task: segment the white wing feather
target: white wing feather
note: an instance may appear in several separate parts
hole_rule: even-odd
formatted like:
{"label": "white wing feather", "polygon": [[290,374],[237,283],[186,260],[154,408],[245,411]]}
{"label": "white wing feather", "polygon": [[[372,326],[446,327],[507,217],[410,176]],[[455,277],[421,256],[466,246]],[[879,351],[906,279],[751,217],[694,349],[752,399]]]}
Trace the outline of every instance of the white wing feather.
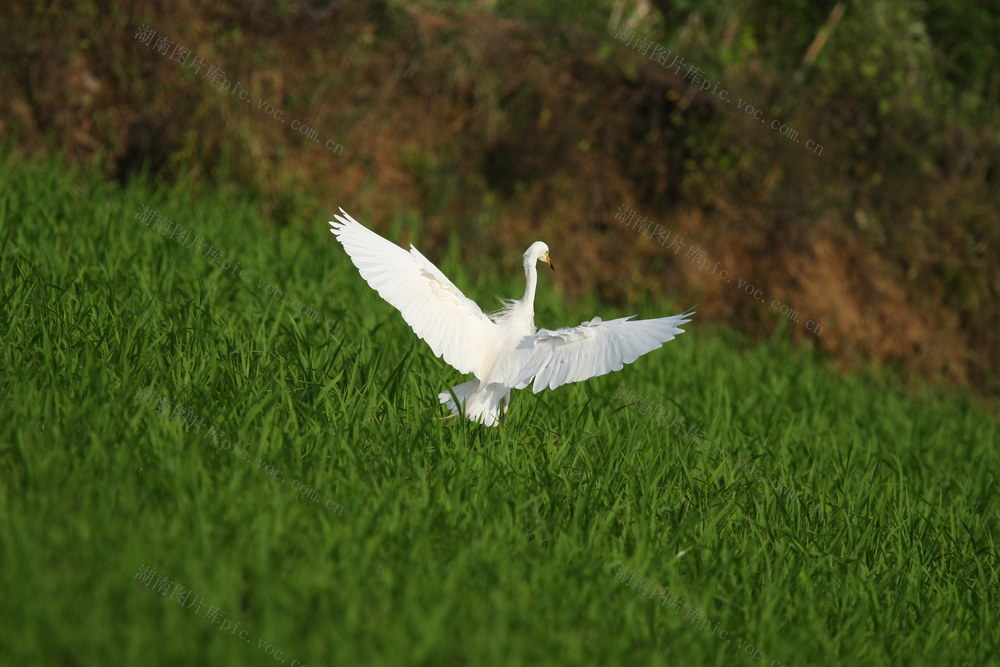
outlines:
{"label": "white wing feather", "polygon": [[534,335],[524,337],[518,345],[503,378],[495,377],[491,381],[501,381],[508,386],[520,389],[526,387],[534,378],[533,393],[617,371],[650,351],[657,349],[684,331],[678,327],[688,321],[692,311],[671,317],[632,321],[633,316],[604,322],[599,317],[575,327],[554,330],[540,329]]}
{"label": "white wing feather", "polygon": [[331,221],[331,232],[336,235],[362,276],[379,295],[399,311],[418,337],[426,341],[434,353],[461,372],[479,376],[487,353],[492,350],[491,342],[496,340],[496,325],[435,266],[411,245],[409,252],[360,224],[341,208],[340,215],[334,214],[337,222]]}

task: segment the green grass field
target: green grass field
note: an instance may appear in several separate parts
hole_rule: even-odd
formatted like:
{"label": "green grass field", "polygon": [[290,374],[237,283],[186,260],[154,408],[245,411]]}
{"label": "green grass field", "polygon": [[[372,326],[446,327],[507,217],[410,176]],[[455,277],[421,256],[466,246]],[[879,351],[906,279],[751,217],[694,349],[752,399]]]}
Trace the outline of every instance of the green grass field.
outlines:
{"label": "green grass field", "polygon": [[[198,194],[188,182],[164,187],[143,179],[124,190],[56,163],[23,163],[5,156],[0,161],[0,224],[2,231],[0,478],[0,662],[4,665],[979,665],[1000,663],[998,560],[998,426],[986,408],[962,395],[907,388],[891,376],[867,371],[842,378],[819,355],[777,337],[760,345],[695,318],[684,335],[618,373],[537,395],[515,391],[507,425],[491,430],[445,416],[435,394],[464,380],[426,347],[360,277],[321,218],[280,230],[258,215],[255,203],[230,192]],[[468,295],[486,308],[523,291],[519,246],[502,265],[474,267],[456,242],[442,257],[423,249]],[[621,309],[560,302],[551,274],[540,281],[536,322],[552,329],[594,317],[667,315],[690,305],[661,300]],[[375,227],[395,240],[422,238],[413,214]],[[555,264],[571,262],[550,238]],[[367,213],[337,201],[368,225]]]}

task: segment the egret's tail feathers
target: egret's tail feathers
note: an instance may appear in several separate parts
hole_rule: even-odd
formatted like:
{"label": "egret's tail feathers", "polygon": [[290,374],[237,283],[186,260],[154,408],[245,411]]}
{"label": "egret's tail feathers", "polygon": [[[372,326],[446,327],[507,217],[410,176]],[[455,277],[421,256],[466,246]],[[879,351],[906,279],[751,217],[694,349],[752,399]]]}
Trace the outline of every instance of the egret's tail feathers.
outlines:
{"label": "egret's tail feathers", "polygon": [[453,386],[450,390],[439,393],[439,401],[444,404],[453,414],[458,414],[459,410],[455,402],[456,397],[460,404],[464,403],[468,403],[470,398],[478,391],[480,383],[477,379]]}
{"label": "egret's tail feathers", "polygon": [[[460,406],[464,406],[464,412],[466,417],[471,420],[489,426],[498,426],[509,403],[510,389],[500,384],[491,384],[482,386],[479,380],[473,380],[454,386],[448,391],[442,392],[438,395],[439,401],[443,404],[454,414],[459,414]],[[458,406],[454,401],[458,398]]]}

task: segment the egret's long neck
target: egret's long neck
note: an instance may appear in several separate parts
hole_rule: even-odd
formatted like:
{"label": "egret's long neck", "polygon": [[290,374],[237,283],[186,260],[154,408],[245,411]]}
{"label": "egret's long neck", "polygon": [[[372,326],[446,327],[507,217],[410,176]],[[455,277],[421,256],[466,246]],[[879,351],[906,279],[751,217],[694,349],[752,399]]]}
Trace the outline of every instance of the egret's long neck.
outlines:
{"label": "egret's long neck", "polygon": [[521,300],[522,306],[529,314],[533,318],[533,302],[535,297],[537,282],[537,275],[536,260],[525,258],[524,265],[526,277],[526,286],[524,295]]}

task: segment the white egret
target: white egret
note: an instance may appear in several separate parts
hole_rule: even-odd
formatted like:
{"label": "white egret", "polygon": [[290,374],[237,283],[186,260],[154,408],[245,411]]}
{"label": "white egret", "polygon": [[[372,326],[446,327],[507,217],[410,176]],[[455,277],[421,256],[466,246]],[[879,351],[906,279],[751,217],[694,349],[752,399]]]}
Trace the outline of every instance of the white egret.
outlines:
{"label": "white egret", "polygon": [[533,382],[533,393],[616,371],[683,332],[679,327],[688,321],[693,312],[663,318],[631,321],[634,316],[605,321],[597,318],[574,327],[553,330],[535,329],[533,304],[537,283],[536,263],[543,260],[554,270],[546,243],[532,242],[523,257],[527,288],[520,300],[504,299],[504,307],[488,316],[412,245],[408,252],[357,222],[341,208],[330,223],[334,233],[366,282],[399,311],[416,334],[428,344],[433,352],[462,373],[471,373],[476,377],[439,394],[439,400],[456,416],[462,406],[467,419],[495,427],[506,413],[512,389],[523,389]]}

